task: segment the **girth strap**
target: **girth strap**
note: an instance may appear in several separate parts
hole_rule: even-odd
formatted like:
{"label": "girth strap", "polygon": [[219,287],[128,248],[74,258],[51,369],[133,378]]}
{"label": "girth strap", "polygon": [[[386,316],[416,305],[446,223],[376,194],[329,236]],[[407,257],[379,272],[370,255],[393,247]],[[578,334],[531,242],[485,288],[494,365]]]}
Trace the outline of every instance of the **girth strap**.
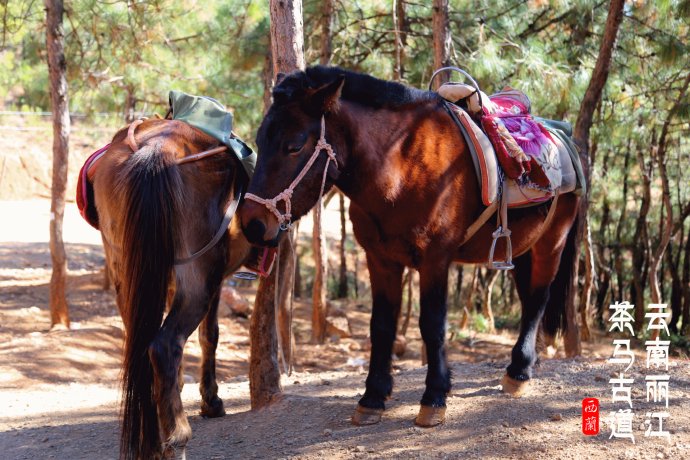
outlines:
{"label": "girth strap", "polygon": [[244,186],[239,186],[233,199],[226,210],[223,220],[221,222],[217,231],[211,240],[203,247],[191,255],[185,258],[175,259],[174,264],[177,265],[183,265],[191,262],[202,256],[218,243],[227,230],[242,198],[243,190]]}

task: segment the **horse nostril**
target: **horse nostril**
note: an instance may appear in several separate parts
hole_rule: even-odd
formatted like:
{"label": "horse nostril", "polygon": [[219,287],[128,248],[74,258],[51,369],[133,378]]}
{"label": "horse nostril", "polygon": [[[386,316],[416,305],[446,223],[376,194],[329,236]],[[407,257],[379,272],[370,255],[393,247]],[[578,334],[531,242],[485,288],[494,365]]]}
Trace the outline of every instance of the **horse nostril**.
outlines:
{"label": "horse nostril", "polygon": [[252,219],[243,229],[246,236],[250,243],[256,244],[260,244],[264,243],[264,236],[266,231],[266,227],[262,222],[257,219]]}

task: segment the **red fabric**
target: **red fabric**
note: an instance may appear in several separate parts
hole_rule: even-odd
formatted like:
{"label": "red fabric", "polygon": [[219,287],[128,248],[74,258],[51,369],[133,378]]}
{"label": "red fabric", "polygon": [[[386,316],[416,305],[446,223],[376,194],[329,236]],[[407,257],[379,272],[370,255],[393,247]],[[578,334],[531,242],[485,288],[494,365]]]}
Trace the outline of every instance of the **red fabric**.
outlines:
{"label": "red fabric", "polygon": [[98,161],[107,150],[111,144],[106,145],[89,156],[80,170],[76,191],[76,202],[81,215],[92,227],[99,229],[98,215],[95,209],[95,204],[89,199],[93,197],[93,187],[89,179],[89,172],[97,166]]}
{"label": "red fabric", "polygon": [[530,162],[523,162],[515,158],[509,154],[499,134],[496,120],[494,116],[486,115],[481,120],[482,126],[494,147],[498,160],[507,177],[511,179],[517,179],[530,170]]}

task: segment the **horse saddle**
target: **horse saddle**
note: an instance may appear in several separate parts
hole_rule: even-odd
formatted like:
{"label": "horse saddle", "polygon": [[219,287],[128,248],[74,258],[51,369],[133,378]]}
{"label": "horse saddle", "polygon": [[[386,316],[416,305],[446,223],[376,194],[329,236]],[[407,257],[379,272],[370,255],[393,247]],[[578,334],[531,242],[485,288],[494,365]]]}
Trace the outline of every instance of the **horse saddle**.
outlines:
{"label": "horse saddle", "polygon": [[[245,180],[248,181],[252,177],[256,160],[256,153],[239,138],[232,133],[233,119],[232,113],[226,110],[222,104],[213,98],[202,96],[194,96],[175,90],[169,92],[169,109],[167,118],[183,121],[215,138],[228,147],[230,152],[234,154],[246,174]],[[79,172],[76,194],[76,200],[81,216],[94,228],[99,229],[98,215],[94,202],[92,179],[99,160],[106,154],[110,143],[89,156]]]}
{"label": "horse saddle", "polygon": [[540,204],[552,198],[555,193],[582,192],[585,183],[579,156],[571,139],[572,131],[569,123],[548,120],[532,116],[530,101],[524,93],[513,89],[507,89],[489,97],[471,85],[459,83],[445,83],[437,92],[449,102],[445,106],[460,129],[469,148],[481,188],[482,201],[485,206],[491,206],[499,197],[502,186],[508,207],[522,207]]}

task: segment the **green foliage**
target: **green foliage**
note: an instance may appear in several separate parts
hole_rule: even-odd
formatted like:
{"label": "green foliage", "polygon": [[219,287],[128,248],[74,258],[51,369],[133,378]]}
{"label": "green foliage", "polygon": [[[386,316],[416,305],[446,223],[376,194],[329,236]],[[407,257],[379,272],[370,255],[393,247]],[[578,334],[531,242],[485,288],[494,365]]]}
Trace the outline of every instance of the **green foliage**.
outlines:
{"label": "green foliage", "polygon": [[[127,115],[165,111],[167,91],[173,89],[213,96],[234,109],[237,133],[251,141],[263,113],[263,71],[268,45],[268,2],[251,0],[199,1],[148,0],[140,2],[89,0],[67,0],[65,23],[71,111],[89,115],[105,112]],[[604,97],[596,112],[591,137],[593,157],[590,216],[599,270],[612,270],[612,286],[621,281],[627,298],[632,276],[631,249],[643,244],[653,248],[659,239],[660,182],[651,151],[669,117],[666,158],[675,217],[690,200],[689,137],[690,102],[687,95],[676,105],[687,69],[690,46],[690,0],[627,2]],[[545,117],[575,121],[598,54],[609,3],[592,0],[565,1],[525,0],[450,0],[452,63],[472,73],[488,94],[507,85],[524,90],[531,98],[534,112]],[[2,22],[0,51],[0,107],[48,111],[49,105],[42,2],[25,0],[0,3]],[[390,79],[394,76],[395,31],[390,0],[360,0],[337,3],[333,22],[332,63]],[[403,43],[402,78],[409,85],[425,88],[433,71],[431,3],[405,1],[405,20],[400,32]],[[305,54],[308,65],[318,63],[321,40],[321,2],[304,2]],[[648,164],[653,166],[651,173],[653,203],[645,227],[648,241],[635,241],[635,223],[640,211],[643,179]],[[676,257],[690,229],[673,238],[670,249]],[[663,298],[669,298],[670,282],[664,282]],[[661,279],[670,279],[670,267],[665,265]],[[623,192],[623,183],[628,182],[627,196]],[[641,152],[644,165],[636,159]]]}

